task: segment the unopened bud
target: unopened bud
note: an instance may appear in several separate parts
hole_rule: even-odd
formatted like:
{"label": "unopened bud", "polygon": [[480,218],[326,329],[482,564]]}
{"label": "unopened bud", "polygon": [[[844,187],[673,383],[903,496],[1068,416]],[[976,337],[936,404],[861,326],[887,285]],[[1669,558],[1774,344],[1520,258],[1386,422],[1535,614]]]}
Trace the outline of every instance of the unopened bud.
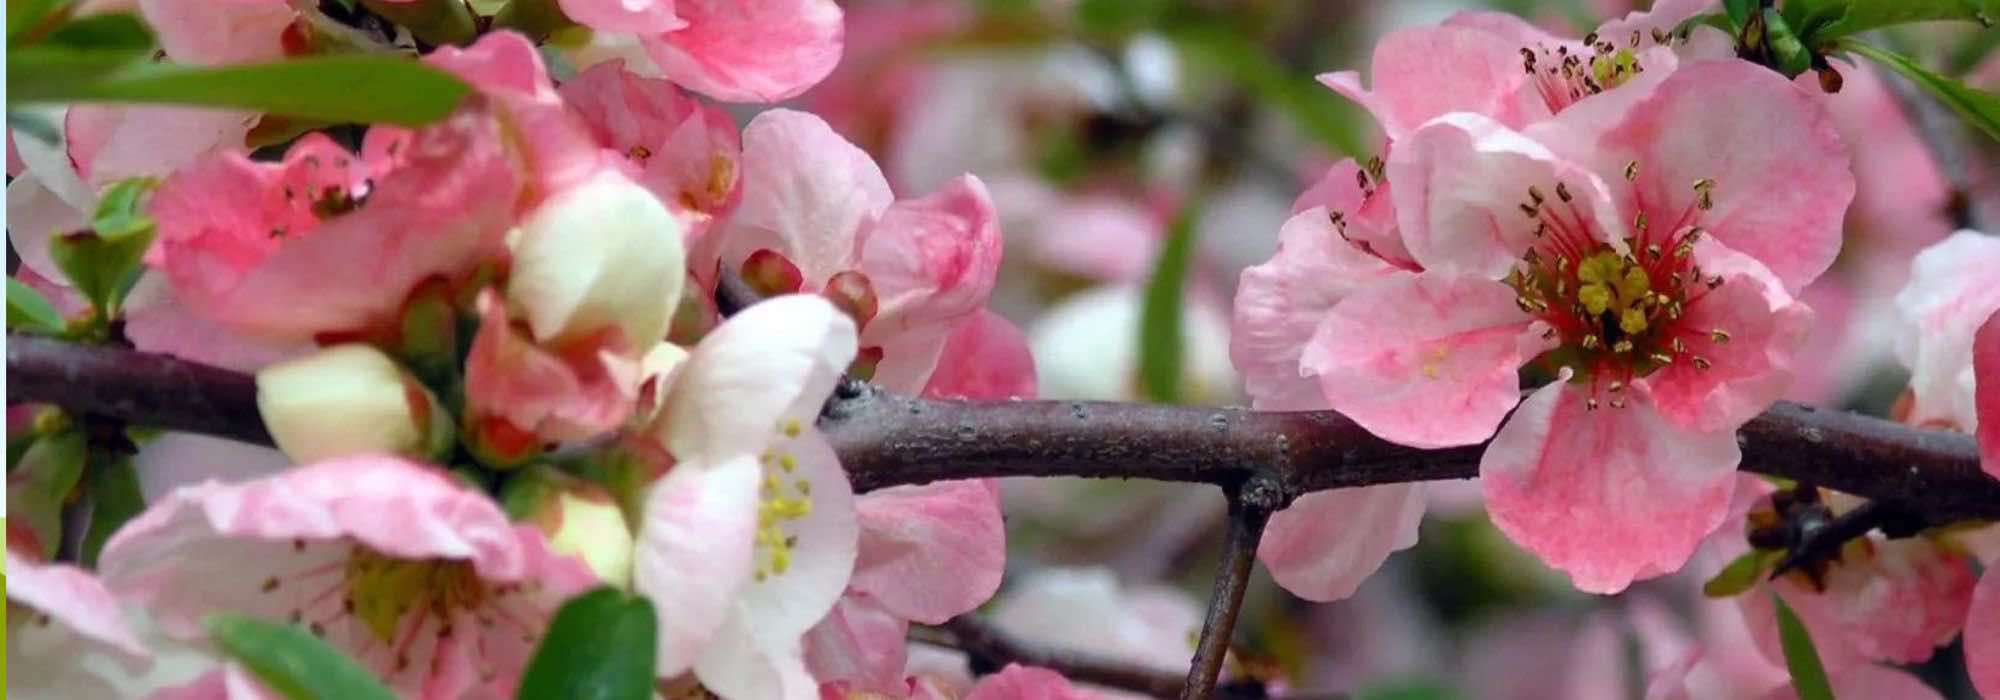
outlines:
{"label": "unopened bud", "polygon": [[508,303],[524,313],[536,341],[567,340],[583,337],[613,326],[623,331],[628,341],[642,348],[665,337],[670,318],[678,305],[685,277],[682,223],[651,193],[620,174],[608,170],[553,196],[528,216],[513,244],[513,265],[507,291]]}
{"label": "unopened bud", "polygon": [[598,485],[563,473],[545,465],[526,468],[509,480],[502,494],[502,501],[512,517],[532,524],[547,535],[552,552],[581,559],[605,584],[629,589],[635,539],[615,498]]}
{"label": "unopened bud", "polygon": [[380,453],[434,456],[449,448],[453,441],[451,421],[431,393],[382,352],[371,346],[352,344],[326,348],[311,355],[269,366],[257,373],[259,414],[280,449],[301,464],[349,455]]}

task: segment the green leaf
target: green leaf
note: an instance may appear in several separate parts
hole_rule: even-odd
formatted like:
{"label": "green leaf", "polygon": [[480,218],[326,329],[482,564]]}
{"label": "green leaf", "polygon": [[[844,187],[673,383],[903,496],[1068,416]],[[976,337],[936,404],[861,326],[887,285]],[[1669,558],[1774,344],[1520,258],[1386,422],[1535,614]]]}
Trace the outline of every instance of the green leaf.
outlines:
{"label": "green leaf", "polygon": [[275,623],[240,614],[219,614],[208,617],[204,623],[211,639],[221,652],[238,662],[267,687],[290,700],[395,700],[397,696],[360,665],[300,626]]}
{"label": "green leaf", "polygon": [[556,614],[537,651],[524,672],[516,697],[522,699],[561,698],[572,700],[648,700],[653,697],[657,635],[657,621],[650,601],[607,587],[600,587],[569,600]]}
{"label": "green leaf", "polygon": [[8,330],[48,335],[57,335],[66,331],[66,322],[52,304],[38,291],[15,278],[9,277],[7,281],[6,296],[7,309],[6,324]]}
{"label": "green leaf", "polygon": [[1728,18],[1732,26],[1740,28],[1746,24],[1751,14],[1757,7],[1757,0],[1724,0],[1723,4]]}
{"label": "green leaf", "polygon": [[1085,32],[1100,35],[1123,34],[1153,26],[1164,16],[1170,4],[1164,0],[1079,0],[1074,7],[1078,24]]}
{"label": "green leaf", "polygon": [[1185,344],[1183,329],[1185,285],[1192,256],[1198,207],[1190,205],[1182,209],[1161,249],[1143,297],[1139,331],[1139,371],[1141,387],[1147,399],[1162,403],[1175,403],[1181,399]]}
{"label": "green leaf", "polygon": [[1866,57],[1899,73],[1932,94],[1959,114],[1964,119],[1995,140],[2000,140],[2000,96],[1972,88],[1958,81],[1931,71],[1905,56],[1858,41],[1849,39],[1840,42],[1840,48]]}
{"label": "green leaf", "polygon": [[8,45],[19,46],[17,39],[21,34],[39,25],[53,13],[68,4],[71,0],[10,0],[6,3]]}
{"label": "green leaf", "polygon": [[1365,152],[1369,147],[1363,142],[1360,113],[1357,108],[1316,83],[1308,76],[1292,72],[1264,47],[1236,33],[1204,25],[1174,27],[1170,35],[1181,50],[1180,55],[1192,65],[1206,66],[1222,73],[1233,83],[1248,89],[1264,103],[1282,110],[1303,133],[1336,152],[1353,155]]}
{"label": "green leaf", "polygon": [[18,522],[25,522],[25,531],[35,537],[32,545],[41,548],[43,557],[53,557],[62,539],[62,511],[83,476],[87,452],[87,442],[81,430],[69,429],[40,438],[31,445],[8,474],[6,491],[8,510]]}
{"label": "green leaf", "polygon": [[153,33],[138,16],[128,13],[112,13],[83,17],[59,26],[44,40],[49,44],[84,49],[107,49],[136,52],[147,52],[155,47],[155,39]]}
{"label": "green leaf", "polygon": [[[163,64],[134,65],[108,51],[37,47],[8,53],[9,97],[18,102],[113,102],[181,104],[248,110],[343,123],[386,123],[418,125],[446,117],[469,90],[469,86],[448,73],[413,60],[382,55],[342,55],[318,56],[267,63],[204,67]],[[29,71],[50,70],[60,74],[47,80]]]}
{"label": "green leaf", "polygon": [[90,522],[81,546],[80,558],[85,567],[95,568],[99,553],[109,537],[130,520],[144,510],[145,503],[131,455],[100,452],[94,455],[86,475],[91,502]]}
{"label": "green leaf", "polygon": [[1792,684],[1800,700],[1834,700],[1828,677],[1808,632],[1794,611],[1776,594],[1771,595],[1775,606],[1781,644],[1787,668],[1792,678]]}
{"label": "green leaf", "polygon": [[1809,7],[1814,11],[1803,13],[1804,21],[1794,22],[1794,27],[1815,46],[1823,46],[1835,40],[1868,31],[1908,23],[1935,21],[1969,21],[1991,26],[1995,18],[2000,18],[2000,0],[1838,0],[1812,0],[1808,2],[1787,2],[1788,8],[1795,4]]}
{"label": "green leaf", "polygon": [[91,302],[101,319],[116,319],[124,296],[141,271],[141,261],[154,239],[155,223],[141,209],[143,198],[158,182],[147,178],[132,178],[112,184],[104,191],[90,229],[57,234],[50,242],[50,256],[80,293]]}
{"label": "green leaf", "polygon": [[1729,597],[1748,591],[1764,578],[1764,572],[1784,556],[1783,550],[1752,550],[1729,563],[1722,571],[1705,583],[1702,589],[1704,595],[1713,598]]}

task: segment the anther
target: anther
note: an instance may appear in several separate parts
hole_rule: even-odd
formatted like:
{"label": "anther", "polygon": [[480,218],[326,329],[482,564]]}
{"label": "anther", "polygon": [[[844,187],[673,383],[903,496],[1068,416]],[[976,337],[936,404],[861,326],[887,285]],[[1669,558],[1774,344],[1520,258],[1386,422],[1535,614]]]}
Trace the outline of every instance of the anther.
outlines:
{"label": "anther", "polygon": [[1558,181],[1556,188],[1557,196],[1562,201],[1566,203],[1573,201],[1565,182]]}
{"label": "anther", "polygon": [[1668,365],[1672,364],[1673,360],[1672,356],[1662,353],[1653,353],[1648,358],[1660,365]]}
{"label": "anther", "polygon": [[1594,397],[1586,399],[1585,407],[1589,411],[1593,411],[1599,409],[1599,401]]}
{"label": "anther", "polygon": [[1536,205],[1524,202],[1518,206],[1524,214],[1531,218],[1536,218],[1540,216],[1540,209]]}
{"label": "anther", "polygon": [[1648,219],[1645,212],[1641,211],[1634,216],[1634,228],[1643,235],[1648,226]]}
{"label": "anther", "polygon": [[1731,335],[1724,329],[1717,328],[1711,331],[1711,340],[1717,344],[1727,344],[1731,339]]}
{"label": "anther", "polygon": [[1633,160],[1628,163],[1624,171],[1624,177],[1629,182],[1635,182],[1639,174],[1639,170],[1640,166],[1638,160]]}
{"label": "anther", "polygon": [[1695,356],[1692,361],[1695,367],[1699,370],[1707,370],[1711,368],[1711,364],[1710,361],[1703,357]]}
{"label": "anther", "polygon": [[1613,344],[1612,348],[1614,353],[1624,354],[1629,353],[1634,349],[1633,343],[1629,340],[1622,339]]}
{"label": "anther", "polygon": [[1670,347],[1675,354],[1682,354],[1688,352],[1683,338],[1677,337],[1670,342]]}
{"label": "anther", "polygon": [[1585,349],[1596,349],[1602,346],[1602,342],[1599,336],[1595,334],[1586,334],[1581,342],[1581,346]]}
{"label": "anther", "polygon": [[1538,206],[1546,200],[1544,195],[1538,186],[1529,186],[1528,191],[1531,200]]}

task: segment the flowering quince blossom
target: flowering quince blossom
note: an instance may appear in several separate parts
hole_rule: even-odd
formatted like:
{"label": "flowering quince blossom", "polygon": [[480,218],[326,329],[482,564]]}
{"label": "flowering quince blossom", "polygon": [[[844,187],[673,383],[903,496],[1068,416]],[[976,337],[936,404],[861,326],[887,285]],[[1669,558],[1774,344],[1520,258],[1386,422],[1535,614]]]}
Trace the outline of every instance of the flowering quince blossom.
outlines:
{"label": "flowering quince blossom", "polygon": [[991,293],[1000,260],[1001,240],[992,203],[981,180],[964,174],[925,198],[896,200],[875,162],[813,115],[776,109],[757,116],[743,131],[743,198],[736,210],[695,243],[691,255],[693,271],[712,285],[718,266],[741,272],[746,281],[766,295],[804,291],[824,295],[854,318],[860,329],[860,361],[852,371],[891,391],[915,393],[924,387],[952,330],[976,317]]}
{"label": "flowering quince blossom", "polygon": [[[1486,440],[1517,405],[1480,464],[1489,508],[1499,528],[1591,592],[1617,592],[1634,579],[1675,571],[1725,516],[1738,455],[1733,432],[1781,392],[1809,312],[1791,296],[1826,268],[1838,250],[1840,213],[1854,191],[1844,149],[1819,104],[1766,70],[1731,60],[1685,65],[1658,83],[1627,83],[1618,99],[1571,110],[1517,132],[1488,117],[1460,112],[1438,118],[1398,140],[1379,177],[1361,179],[1360,214],[1323,213],[1335,233],[1308,244],[1307,221],[1280,245],[1331,249],[1323,254],[1281,252],[1272,263],[1246,274],[1246,299],[1238,299],[1239,365],[1260,369],[1270,380],[1249,383],[1261,406],[1312,400],[1293,377],[1315,377],[1325,404],[1389,440],[1426,448]],[[1263,557],[1280,575],[1330,561],[1326,556],[1284,557],[1310,546],[1349,557],[1359,541],[1368,562],[1409,541],[1414,509],[1383,495],[1343,497],[1387,503],[1336,538],[1292,537],[1305,515],[1276,522]],[[1368,214],[1369,183],[1384,178],[1393,184],[1394,223],[1408,261],[1375,244],[1388,217]],[[1333,598],[1352,588],[1347,566],[1303,583],[1307,594]],[[1522,402],[1517,370],[1527,364],[1557,378]],[[1753,124],[1722,116],[1753,111],[1774,119]],[[1775,194],[1759,183],[1781,181],[1787,189]]]}
{"label": "flowering quince blossom", "polygon": [[422,698],[508,697],[556,605],[595,582],[580,562],[552,554],[539,530],[512,523],[493,501],[432,467],[394,457],[358,456],[320,462],[240,485],[205,483],[177,490],[121,529],[106,545],[99,564],[106,587],[149,608],[167,635],[188,640],[202,636],[201,617],[214,612],[238,612],[299,623],[376,671],[400,692]]}
{"label": "flowering quince blossom", "polygon": [[831,0],[558,0],[565,15],[598,32],[635,35],[646,54],[667,79],[716,99],[733,102],[775,102],[797,96],[828,75],[841,58],[843,10]]}
{"label": "flowering quince blossom", "polygon": [[795,295],[767,299],[737,314],[706,336],[666,378],[660,412],[640,435],[641,450],[667,467],[645,496],[633,564],[633,587],[656,603],[660,633],[656,672],[669,679],[691,670],[705,687],[727,698],[810,698],[818,689],[801,658],[800,637],[835,606],[854,569],[858,523],[851,489],[831,449],[813,426],[818,411],[855,352],[855,324],[823,299]]}
{"label": "flowering quince blossom", "polygon": [[153,656],[129,626],[116,599],[95,576],[72,565],[40,563],[9,548],[5,555],[8,607],[7,622],[8,696],[17,698],[114,697],[121,687],[117,679],[150,662]]}
{"label": "flowering quince blossom", "polygon": [[687,237],[696,237],[714,217],[725,214],[737,202],[742,138],[733,119],[717,106],[704,104],[667,81],[633,74],[618,60],[594,65],[558,88],[561,96],[582,121],[600,146],[614,153],[629,175],[688,221]]}
{"label": "flowering quince blossom", "polygon": [[436,124],[414,131],[377,125],[368,131],[360,154],[351,153],[320,134],[309,135],[293,145],[280,163],[258,163],[238,151],[211,156],[173,173],[154,194],[149,210],[159,223],[158,241],[146,261],[165,275],[177,298],[198,314],[235,332],[272,340],[307,340],[321,334],[365,332],[394,324],[409,292],[430,277],[459,278],[497,253],[523,183],[489,112],[472,106]]}

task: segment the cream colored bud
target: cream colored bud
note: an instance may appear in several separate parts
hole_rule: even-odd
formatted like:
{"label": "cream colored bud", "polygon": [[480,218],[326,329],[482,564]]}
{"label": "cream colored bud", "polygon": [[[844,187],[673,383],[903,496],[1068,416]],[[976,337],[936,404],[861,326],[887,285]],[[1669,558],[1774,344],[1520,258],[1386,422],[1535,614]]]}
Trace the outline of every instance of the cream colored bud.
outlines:
{"label": "cream colored bud", "polygon": [[551,197],[526,218],[513,240],[513,263],[507,289],[509,305],[524,312],[536,341],[577,339],[613,326],[622,330],[632,347],[644,348],[663,338],[680,297],[684,275],[683,224],[650,192],[618,172],[606,170]]}
{"label": "cream colored bud", "polygon": [[642,357],[640,365],[641,387],[641,404],[635,418],[641,421],[648,420],[657,413],[671,389],[674,372],[689,356],[688,350],[670,342],[662,342],[657,344]]}
{"label": "cream colored bud", "polygon": [[635,540],[618,505],[609,497],[563,489],[555,497],[555,512],[553,532],[549,534],[550,548],[556,553],[578,557],[606,584],[629,590]]}
{"label": "cream colored bud", "polygon": [[272,365],[256,373],[258,411],[280,449],[295,461],[302,463],[358,454],[394,453],[430,457],[452,445],[451,421],[428,391],[381,350],[360,343],[325,348],[311,355]]}

